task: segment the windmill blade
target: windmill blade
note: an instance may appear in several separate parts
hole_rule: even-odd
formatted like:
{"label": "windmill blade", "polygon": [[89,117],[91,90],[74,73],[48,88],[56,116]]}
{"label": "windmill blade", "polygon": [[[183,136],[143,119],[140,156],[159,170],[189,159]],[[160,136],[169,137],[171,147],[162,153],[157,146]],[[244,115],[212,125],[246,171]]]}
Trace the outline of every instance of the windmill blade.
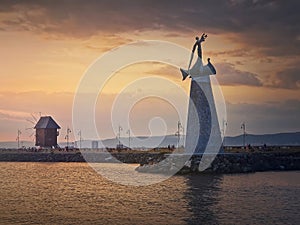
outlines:
{"label": "windmill blade", "polygon": [[35,125],[36,123],[29,119],[27,119],[25,120]]}
{"label": "windmill blade", "polygon": [[39,121],[37,119],[33,114],[32,112],[31,115],[35,122]]}
{"label": "windmill blade", "polygon": [[[32,133],[29,137],[33,139],[30,140],[35,141],[36,137],[35,133]],[[32,137],[33,137],[34,138],[32,138]]]}

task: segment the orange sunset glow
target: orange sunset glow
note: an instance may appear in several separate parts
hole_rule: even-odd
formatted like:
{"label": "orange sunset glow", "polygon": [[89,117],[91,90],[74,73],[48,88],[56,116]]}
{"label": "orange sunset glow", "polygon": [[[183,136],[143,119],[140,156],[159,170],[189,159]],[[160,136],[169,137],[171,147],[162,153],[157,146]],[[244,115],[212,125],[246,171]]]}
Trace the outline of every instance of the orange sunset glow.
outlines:
{"label": "orange sunset glow", "polygon": [[[160,40],[172,42],[191,50],[195,36],[205,32],[209,35],[203,46],[204,59],[210,57],[217,70],[217,79],[221,86],[226,103],[228,125],[226,135],[237,135],[241,133],[240,124],[246,121],[248,132],[257,134],[300,131],[300,121],[298,117],[300,113],[300,83],[299,54],[300,50],[299,23],[288,16],[279,18],[273,17],[279,12],[288,14],[290,7],[280,2],[265,4],[259,0],[250,5],[242,1],[221,1],[217,6],[210,1],[191,3],[187,1],[173,1],[172,6],[168,5],[168,1],[157,1],[153,3],[149,1],[122,1],[118,3],[111,1],[4,1],[0,5],[0,122],[0,141],[15,141],[18,129],[22,130],[22,140],[32,141],[29,121],[33,115],[52,115],[62,128],[58,141],[64,141],[67,127],[72,125],[72,110],[73,98],[81,78],[89,66],[101,55],[121,45],[143,40]],[[142,77],[159,76],[169,79],[184,89],[188,93],[190,81],[182,82],[180,73],[177,68],[165,64],[144,62],[126,67],[118,71],[102,92],[107,98],[96,106],[99,113],[96,119],[100,126],[106,126],[106,119],[101,117],[101,113],[110,107],[112,99],[129,83]],[[169,133],[175,133],[177,118],[168,104],[156,99],[151,101],[151,107],[147,107],[147,101],[137,105],[133,112],[135,119],[131,121],[137,135],[149,135],[147,124],[151,115],[156,116],[158,107],[162,109],[162,117],[169,115],[170,124]],[[158,93],[165,91],[170,95],[177,94],[158,85],[149,84],[140,90],[155,89]],[[109,130],[102,134],[103,138],[112,138],[116,135]],[[205,12],[213,9],[217,10],[219,15],[212,15]],[[77,139],[76,132],[72,132],[72,140]],[[147,111],[147,115],[142,111],[144,107]],[[186,67],[189,58],[182,67]]]}

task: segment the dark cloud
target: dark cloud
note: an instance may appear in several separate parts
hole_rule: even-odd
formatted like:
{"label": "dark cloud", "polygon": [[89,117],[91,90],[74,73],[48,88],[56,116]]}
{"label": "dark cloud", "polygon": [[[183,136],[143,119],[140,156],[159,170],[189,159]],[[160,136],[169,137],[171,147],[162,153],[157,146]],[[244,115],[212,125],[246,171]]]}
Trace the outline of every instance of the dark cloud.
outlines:
{"label": "dark cloud", "polygon": [[237,49],[222,51],[208,51],[207,54],[209,55],[213,55],[217,57],[219,56],[223,56],[238,57],[248,57],[253,55],[249,49],[244,48],[242,49]]}
{"label": "dark cloud", "polygon": [[[263,86],[263,82],[259,79],[257,74],[252,73],[245,71],[243,71],[236,69],[234,65],[229,63],[217,63],[215,66],[217,70],[217,77],[218,81],[221,85],[230,86],[244,85],[247,86]],[[178,68],[154,62],[151,63],[154,68],[150,71],[147,73],[154,75],[160,75],[166,77],[175,78],[180,76],[180,74]],[[159,65],[159,68],[154,67]]]}
{"label": "dark cloud", "polygon": [[230,63],[216,63],[217,72],[218,76],[217,75],[218,80],[221,85],[226,85],[233,86],[237,85],[258,86],[262,86],[270,88],[292,89],[296,90],[300,88],[300,69],[295,64],[294,66],[281,71],[271,75],[267,77],[259,77],[259,75],[247,71],[243,71],[236,69],[235,65]]}
{"label": "dark cloud", "polygon": [[218,34],[227,34],[234,41],[255,48],[268,55],[299,55],[300,46],[299,35],[300,26],[299,19],[300,0],[292,0],[287,2],[278,0],[255,0],[201,1],[196,0],[178,1],[152,1],[148,0],[130,1],[110,1],[106,0],[98,1],[93,0],[89,1],[70,0],[54,1],[1,1],[0,12],[16,12],[18,17],[2,21],[2,29],[19,29],[71,37],[84,37],[104,32],[110,32],[115,33],[140,31],[157,29],[172,33],[181,33],[196,34],[202,31]]}
{"label": "dark cloud", "polygon": [[221,85],[238,85],[257,86],[261,86],[263,85],[257,74],[251,73],[252,72],[243,71],[236,69],[233,64],[227,63],[218,63],[220,64],[216,64],[217,71],[218,77],[217,75],[218,80]]}
{"label": "dark cloud", "polygon": [[276,75],[271,76],[271,82],[267,86],[278,88],[293,89],[299,89],[300,87],[300,68],[296,67],[294,68],[288,68],[275,74]]}
{"label": "dark cloud", "polygon": [[[216,63],[215,67],[217,70],[217,79],[220,84],[226,86],[237,86],[241,85],[250,86],[273,88],[288,89],[295,89],[295,90],[300,88],[300,69],[295,66],[282,71],[272,75],[268,77],[263,76],[261,77],[257,74],[246,71],[239,70],[236,67],[239,63],[234,64],[230,63]],[[179,76],[178,68],[167,65],[161,64],[162,63],[151,62],[153,69],[147,72],[150,74],[155,75],[160,75],[166,77],[175,78]]]}

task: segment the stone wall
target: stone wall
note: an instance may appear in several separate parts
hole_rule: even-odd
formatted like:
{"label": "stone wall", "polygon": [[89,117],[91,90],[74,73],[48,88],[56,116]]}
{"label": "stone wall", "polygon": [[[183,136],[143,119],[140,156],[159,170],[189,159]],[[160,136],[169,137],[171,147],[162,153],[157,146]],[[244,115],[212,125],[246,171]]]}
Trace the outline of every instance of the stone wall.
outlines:
{"label": "stone wall", "polygon": [[110,154],[106,153],[95,153],[86,151],[82,154],[81,152],[59,152],[55,153],[47,152],[3,152],[0,153],[0,161],[5,162],[86,162],[87,159],[90,162],[119,162],[116,160],[126,163],[148,164],[152,161],[159,161],[163,159],[165,155],[161,153],[114,153]]}
{"label": "stone wall", "polygon": [[[5,162],[86,162],[86,158],[90,162],[112,163],[119,162],[141,164],[136,170],[140,172],[161,173],[168,173],[174,170],[179,170],[178,174],[203,173],[243,173],[261,171],[292,170],[300,170],[300,152],[284,153],[244,153],[218,154],[210,166],[204,171],[199,171],[199,164],[202,158],[202,155],[195,155],[190,158],[190,160],[186,161],[187,156],[181,157],[178,155],[172,155],[168,157],[169,155],[161,153],[112,153],[111,155],[107,153],[91,153],[87,152],[83,155],[79,152],[73,153],[69,152],[57,153],[50,153],[28,152],[24,153],[6,152],[2,152],[0,155],[0,161]],[[177,164],[185,166],[177,168]]]}
{"label": "stone wall", "polygon": [[220,154],[216,156],[214,160],[207,169],[203,171],[199,169],[199,165],[203,155],[196,155],[192,156],[190,160],[186,162],[184,166],[181,169],[176,166],[182,164],[180,156],[174,157],[170,157],[158,166],[158,164],[151,163],[142,165],[136,169],[140,172],[161,173],[169,173],[175,170],[179,170],[178,174],[205,173],[214,173],[218,174],[229,173],[244,173],[260,171],[292,170],[300,170],[300,153],[246,153],[240,154],[234,153],[236,154]]}

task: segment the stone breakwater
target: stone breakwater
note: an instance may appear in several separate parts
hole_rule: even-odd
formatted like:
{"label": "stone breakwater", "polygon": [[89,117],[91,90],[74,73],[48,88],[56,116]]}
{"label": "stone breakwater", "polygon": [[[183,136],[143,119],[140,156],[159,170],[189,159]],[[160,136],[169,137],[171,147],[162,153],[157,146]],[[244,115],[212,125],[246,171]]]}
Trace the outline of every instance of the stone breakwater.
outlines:
{"label": "stone breakwater", "polygon": [[87,151],[82,153],[80,152],[57,152],[53,153],[49,152],[21,152],[7,151],[5,152],[0,152],[0,162],[84,162],[89,161],[87,162],[112,163],[119,162],[139,164],[146,164],[152,161],[163,160],[166,156],[162,153],[125,153],[127,152],[119,153],[114,153],[108,154],[110,153],[100,152],[96,153]]}
{"label": "stone breakwater", "polygon": [[186,161],[186,157],[183,157],[179,155],[175,156],[168,157],[163,161],[159,163],[159,160],[155,161],[152,160],[145,164],[141,164],[136,170],[140,172],[153,173],[173,173],[174,171],[178,171],[177,174],[187,174],[210,173],[218,174],[233,173],[245,173],[262,171],[295,170],[300,170],[300,153],[235,153],[231,154],[218,154],[214,159],[210,165],[209,161],[210,163],[209,155],[206,159],[209,166],[204,170],[200,169],[199,165],[203,155],[193,155],[190,159]]}
{"label": "stone breakwater", "polygon": [[218,154],[213,161],[204,171],[199,170],[199,165],[203,155],[194,155],[188,159],[179,155],[172,155],[161,153],[128,153],[124,152],[120,153],[110,153],[78,152],[59,152],[55,153],[47,152],[9,152],[0,152],[0,161],[5,162],[84,162],[115,163],[119,162],[139,164],[141,165],[135,169],[140,172],[159,173],[171,173],[178,170],[177,174],[217,173],[215,174],[230,173],[244,173],[260,171],[293,170],[300,170],[300,152],[264,153],[242,153]]}

